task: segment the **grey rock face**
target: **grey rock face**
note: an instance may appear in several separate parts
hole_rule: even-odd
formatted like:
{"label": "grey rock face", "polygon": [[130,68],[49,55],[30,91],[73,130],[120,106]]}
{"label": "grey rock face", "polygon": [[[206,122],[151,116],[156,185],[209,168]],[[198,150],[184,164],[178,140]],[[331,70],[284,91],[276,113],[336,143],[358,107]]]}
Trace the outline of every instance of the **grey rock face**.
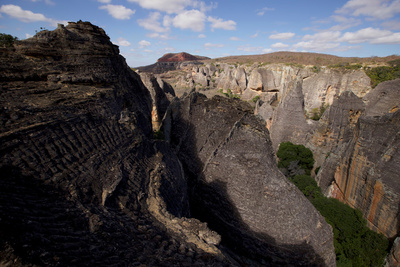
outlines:
{"label": "grey rock face", "polygon": [[299,144],[304,144],[307,134],[311,131],[311,126],[306,120],[304,108],[304,98],[302,90],[302,79],[297,79],[296,81],[292,81],[283,93],[280,101],[273,115],[270,131],[271,131],[271,138],[275,151],[281,142],[294,141]]}
{"label": "grey rock face", "polygon": [[196,217],[207,221],[209,225],[222,235],[222,244],[239,255],[236,259],[243,264],[250,260],[251,264],[280,265],[324,265],[333,266],[335,262],[331,228],[295,186],[289,182],[277,168],[273,151],[266,126],[261,120],[251,115],[252,111],[246,103],[219,97],[208,99],[198,94],[191,94],[173,108],[175,120],[172,120],[170,141],[182,162],[193,188],[191,198],[192,211]]}
{"label": "grey rock face", "polygon": [[376,88],[366,95],[363,99],[366,103],[366,116],[381,116],[388,113],[392,113],[398,110],[400,105],[399,101],[400,99],[400,84],[399,79],[390,81],[379,84]]}

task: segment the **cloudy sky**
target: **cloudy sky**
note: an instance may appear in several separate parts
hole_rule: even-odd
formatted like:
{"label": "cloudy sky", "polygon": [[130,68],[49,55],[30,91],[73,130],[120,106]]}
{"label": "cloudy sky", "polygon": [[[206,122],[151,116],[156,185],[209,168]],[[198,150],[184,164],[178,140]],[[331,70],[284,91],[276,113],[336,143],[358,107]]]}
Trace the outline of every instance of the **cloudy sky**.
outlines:
{"label": "cloudy sky", "polygon": [[42,28],[53,30],[60,23],[67,24],[68,21],[88,21],[103,28],[110,37],[112,42],[119,45],[122,55],[126,58],[129,65],[133,67],[152,64],[165,53],[186,52],[213,58],[231,55],[260,54],[278,51],[303,51],[324,53],[342,56],[353,56],[364,57],[400,54],[400,0],[243,0],[239,1],[229,0],[202,1],[196,0],[22,0],[0,0],[0,32],[16,36],[20,39],[29,38]]}

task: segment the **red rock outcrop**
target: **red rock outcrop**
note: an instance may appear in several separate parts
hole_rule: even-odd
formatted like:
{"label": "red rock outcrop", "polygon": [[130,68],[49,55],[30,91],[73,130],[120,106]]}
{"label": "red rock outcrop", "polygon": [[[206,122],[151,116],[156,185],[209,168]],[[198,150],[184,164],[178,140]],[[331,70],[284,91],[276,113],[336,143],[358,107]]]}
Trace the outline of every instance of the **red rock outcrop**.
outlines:
{"label": "red rock outcrop", "polygon": [[190,54],[185,52],[180,52],[182,53],[167,53],[157,60],[157,62],[175,62],[190,61],[194,61],[199,60],[206,59],[206,57],[204,57],[193,55]]}

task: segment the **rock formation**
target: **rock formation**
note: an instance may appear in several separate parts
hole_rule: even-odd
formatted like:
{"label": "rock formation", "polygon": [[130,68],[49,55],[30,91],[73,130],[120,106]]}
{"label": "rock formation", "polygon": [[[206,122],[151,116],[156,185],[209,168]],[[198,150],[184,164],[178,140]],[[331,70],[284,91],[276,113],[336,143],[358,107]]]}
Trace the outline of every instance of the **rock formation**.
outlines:
{"label": "rock formation", "polygon": [[189,54],[189,53],[182,52],[180,53],[169,53],[164,55],[156,61],[159,62],[171,62],[190,61],[194,61],[199,60],[210,59],[207,57],[197,56]]}
{"label": "rock formation", "polygon": [[[322,188],[330,195],[341,200],[362,211],[371,228],[391,238],[399,235],[399,224],[400,220],[399,213],[400,193],[399,170],[400,156],[399,152],[400,112],[396,110],[400,89],[400,79],[383,83],[364,97],[366,104],[364,114],[361,100],[357,100],[358,105],[350,104],[351,108],[347,117],[349,119],[354,118],[353,122],[349,121],[347,126],[342,128],[341,145],[331,150],[329,157],[322,167],[317,179]],[[331,124],[333,129],[335,124]]]}
{"label": "rock formation", "polygon": [[170,266],[179,264],[194,265],[227,265],[228,261],[216,247],[220,237],[197,220],[183,218],[190,214],[186,179],[176,155],[164,143],[152,141],[151,106],[151,97],[138,75],[131,71],[103,30],[86,22],[77,22],[64,27],[60,25],[54,32],[43,31],[30,39],[16,43],[15,48],[2,49],[0,67],[2,88],[1,139],[0,219],[1,264],[25,265],[89,265],[93,266],[132,265]]}
{"label": "rock formation", "polygon": [[[233,266],[250,263],[270,265],[335,265],[331,228],[305,198],[277,169],[268,133],[263,122],[256,118],[246,104],[219,98],[208,100],[197,94],[191,94],[181,101],[167,96],[173,92],[169,86],[151,76],[141,78],[127,66],[117,47],[112,44],[103,30],[87,22],[80,22],[61,25],[54,31],[43,31],[29,39],[17,42],[14,47],[0,49],[1,100],[0,157],[0,265],[29,266],[77,266],[81,265],[100,266],[124,265],[135,266]],[[165,117],[162,126],[166,140],[154,140],[152,131],[159,126],[161,116]]]}
{"label": "rock formation", "polygon": [[[207,221],[212,228],[222,235],[222,244],[241,256],[245,255],[258,265],[334,265],[335,257],[333,253],[331,229],[304,196],[277,169],[268,133],[263,121],[253,116],[251,108],[243,101],[217,97],[210,99],[198,94],[191,94],[176,106],[172,106],[171,119],[168,140],[176,151],[188,174],[189,184],[192,184],[191,203],[195,217]],[[242,264],[247,264],[239,256],[238,261]]]}

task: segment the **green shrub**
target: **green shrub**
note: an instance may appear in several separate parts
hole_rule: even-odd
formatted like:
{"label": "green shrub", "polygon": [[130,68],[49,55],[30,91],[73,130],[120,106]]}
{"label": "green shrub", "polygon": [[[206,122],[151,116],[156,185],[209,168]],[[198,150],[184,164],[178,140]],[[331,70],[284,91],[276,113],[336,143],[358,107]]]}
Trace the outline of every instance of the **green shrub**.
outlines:
{"label": "green shrub", "polygon": [[379,83],[386,81],[393,80],[397,78],[400,78],[400,60],[394,60],[396,61],[391,61],[389,62],[390,66],[382,66],[368,69],[364,72],[370,77],[371,81],[371,85],[374,89]]}
{"label": "green shrub", "polygon": [[333,227],[335,252],[337,259],[337,266],[381,266],[388,251],[389,247],[388,239],[381,234],[379,234],[369,229],[366,225],[366,221],[362,216],[361,212],[350,207],[333,198],[322,197],[313,199],[312,203],[331,226]]}
{"label": "green shrub", "polygon": [[5,47],[12,47],[14,43],[14,42],[18,40],[18,38],[8,34],[0,33],[0,46]]}
{"label": "green shrub", "polygon": [[299,161],[299,166],[304,170],[306,174],[310,174],[314,164],[314,159],[311,150],[302,145],[296,145],[290,142],[281,143],[277,153],[279,159],[278,166],[280,168],[288,168],[290,164],[294,161]]}
{"label": "green shrub", "polygon": [[260,96],[258,95],[252,98],[252,102],[256,103],[260,98]]}
{"label": "green shrub", "polygon": [[[315,180],[310,175],[295,175],[289,179],[298,187],[325,219],[333,228],[335,253],[336,253],[336,262],[338,267],[357,266],[382,266],[384,259],[389,251],[389,241],[384,236],[373,231],[368,228],[361,212],[333,198],[326,198],[322,193]],[[279,158],[278,166],[287,167],[294,161],[299,161],[300,166],[303,166],[310,171],[314,162],[312,152],[303,146],[299,145],[295,145],[289,142],[285,142],[280,145],[277,155]]]}
{"label": "green shrub", "polygon": [[320,119],[326,110],[329,106],[330,105],[325,105],[324,103],[319,107],[321,108],[313,108],[311,111],[312,116],[310,117],[309,118],[316,121],[320,120]]}

